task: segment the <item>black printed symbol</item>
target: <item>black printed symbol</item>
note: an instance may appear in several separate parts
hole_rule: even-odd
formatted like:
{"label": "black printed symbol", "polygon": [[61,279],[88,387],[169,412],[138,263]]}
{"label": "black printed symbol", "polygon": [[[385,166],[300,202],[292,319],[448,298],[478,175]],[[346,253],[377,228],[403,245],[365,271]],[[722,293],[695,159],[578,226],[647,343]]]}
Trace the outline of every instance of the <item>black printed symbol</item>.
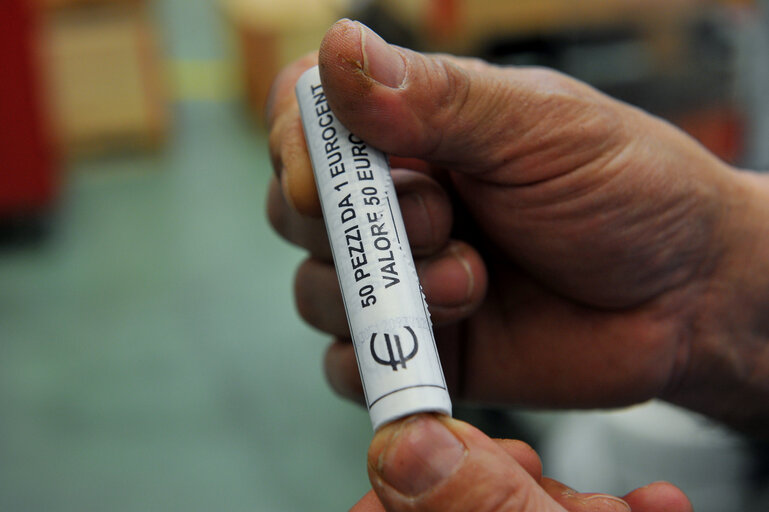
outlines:
{"label": "black printed symbol", "polygon": [[[402,369],[407,369],[406,362],[410,360],[416,355],[418,348],[418,344],[416,335],[412,329],[408,326],[403,327],[410,333],[413,340],[413,348],[408,354],[404,356],[403,348],[400,337],[397,334],[393,335],[386,333],[383,335],[387,352],[388,359],[380,358],[375,348],[375,342],[377,333],[373,333],[370,340],[370,348],[371,354],[375,361],[379,364],[392,367],[393,371],[397,371],[399,364]],[[393,340],[395,345],[393,348]]]}

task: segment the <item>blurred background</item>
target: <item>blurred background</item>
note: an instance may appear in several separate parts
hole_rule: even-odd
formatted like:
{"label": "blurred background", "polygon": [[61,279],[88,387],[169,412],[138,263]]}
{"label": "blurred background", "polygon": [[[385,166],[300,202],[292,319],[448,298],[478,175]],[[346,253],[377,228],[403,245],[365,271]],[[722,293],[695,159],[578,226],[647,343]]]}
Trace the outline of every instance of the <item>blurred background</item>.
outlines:
{"label": "blurred background", "polygon": [[[246,511],[347,510],[368,488],[364,459],[371,432],[368,413],[331,395],[320,368],[326,338],[302,324],[294,310],[290,289],[294,270],[304,255],[272,234],[264,215],[264,199],[271,172],[261,114],[271,79],[283,65],[317,46],[328,25],[345,15],[367,23],[392,42],[421,50],[476,55],[501,64],[552,66],[679,125],[727,162],[755,169],[769,169],[769,19],[765,2],[745,0],[392,0],[0,0],[0,510],[5,511]],[[494,435],[524,438],[543,452],[546,473],[582,490],[622,493],[655,480],[670,479],[690,495],[698,512],[769,510],[769,449],[659,402],[617,412],[555,412],[505,411],[460,407],[456,413]]]}

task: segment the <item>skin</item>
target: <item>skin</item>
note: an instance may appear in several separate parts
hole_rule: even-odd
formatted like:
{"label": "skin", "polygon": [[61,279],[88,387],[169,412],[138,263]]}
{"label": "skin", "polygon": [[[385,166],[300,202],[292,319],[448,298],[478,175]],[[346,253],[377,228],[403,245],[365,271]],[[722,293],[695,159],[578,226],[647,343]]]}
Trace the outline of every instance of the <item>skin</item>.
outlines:
{"label": "skin", "polygon": [[[359,400],[361,391],[340,294],[331,260],[292,87],[303,71],[318,62],[328,102],[338,119],[362,139],[392,155],[393,176],[424,291],[435,323],[441,358],[455,399],[497,404],[557,407],[611,407],[659,397],[763,437],[769,432],[769,191],[767,178],[727,166],[675,127],[556,72],[532,68],[498,68],[479,61],[442,55],[428,56],[388,45],[361,25],[343,19],[329,30],[317,55],[311,55],[286,68],[276,80],[268,107],[271,155],[276,174],[268,199],[268,216],[282,237],[309,250],[310,256],[297,271],[295,287],[298,310],[306,322],[336,337],[324,360],[329,382],[339,394]],[[394,507],[387,510],[432,510]]]}
{"label": "skin", "polygon": [[[638,512],[691,512],[691,505],[681,491],[668,483],[658,482],[631,492],[621,498],[599,493],[580,493],[557,481],[543,476],[541,462],[532,448],[520,441],[496,439],[492,440],[470,425],[444,417],[420,415],[388,426],[380,430],[372,443],[369,453],[369,474],[373,489],[352,508],[352,512],[409,511],[484,511],[489,510],[529,512],[624,512],[631,510]],[[459,463],[454,466],[446,455],[440,456],[439,461],[450,468],[445,474],[433,479],[439,482],[429,484],[426,490],[420,490],[417,483],[424,479],[425,472],[435,477],[435,467],[426,471],[422,464],[413,463],[425,456],[427,446],[424,440],[440,436],[436,429],[445,428],[459,443],[462,450]],[[405,490],[402,482],[408,482]]]}

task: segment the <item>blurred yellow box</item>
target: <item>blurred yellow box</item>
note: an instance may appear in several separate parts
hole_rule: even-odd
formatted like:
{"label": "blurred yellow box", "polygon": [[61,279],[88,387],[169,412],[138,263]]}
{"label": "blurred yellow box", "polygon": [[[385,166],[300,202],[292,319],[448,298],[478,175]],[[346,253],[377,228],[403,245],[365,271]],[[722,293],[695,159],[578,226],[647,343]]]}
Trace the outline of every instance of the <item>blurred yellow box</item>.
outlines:
{"label": "blurred yellow box", "polygon": [[235,32],[241,56],[242,78],[250,108],[257,118],[261,118],[271,82],[282,67],[305,54],[318,49],[323,36],[328,28],[347,11],[350,0],[220,0],[223,9]]}
{"label": "blurred yellow box", "polygon": [[75,155],[127,148],[152,148],[161,144],[167,132],[169,120],[165,87],[159,53],[145,2],[136,0],[45,0],[48,6],[41,40],[52,117],[64,154]]}

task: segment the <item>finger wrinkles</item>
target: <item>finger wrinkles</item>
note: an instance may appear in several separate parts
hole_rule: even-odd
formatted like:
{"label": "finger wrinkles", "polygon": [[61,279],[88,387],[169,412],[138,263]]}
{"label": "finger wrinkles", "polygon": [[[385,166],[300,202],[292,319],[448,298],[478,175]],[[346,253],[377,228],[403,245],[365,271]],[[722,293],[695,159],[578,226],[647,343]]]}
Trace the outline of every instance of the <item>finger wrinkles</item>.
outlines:
{"label": "finger wrinkles", "polygon": [[506,453],[512,457],[538,482],[542,479],[542,464],[539,456],[535,450],[529,445],[523,441],[512,439],[493,439]]}
{"label": "finger wrinkles", "polygon": [[[562,508],[541,490],[534,481],[522,478],[508,467],[504,468],[488,459],[473,461],[472,447],[466,464],[467,468],[462,468],[452,480],[446,484],[433,495],[423,501],[425,507],[418,510],[444,512],[473,510],[475,512],[563,512]],[[497,469],[496,474],[488,474],[493,468]],[[467,482],[463,485],[460,480]],[[471,471],[475,476],[470,476]]]}
{"label": "finger wrinkles", "polygon": [[580,493],[558,481],[550,478],[545,477],[541,479],[540,485],[550,497],[566,509],[573,512],[626,512],[630,511],[629,505],[622,499],[611,495],[594,493]]}
{"label": "finger wrinkles", "polygon": [[547,500],[545,496],[540,493],[534,491],[534,487],[522,486],[520,487],[506,487],[503,495],[497,496],[499,500],[487,505],[472,509],[480,512],[558,512],[558,505]]}
{"label": "finger wrinkles", "polygon": [[[419,155],[429,159],[439,156],[439,160],[446,160],[448,153],[454,154],[456,145],[463,139],[456,137],[455,127],[464,120],[463,114],[470,99],[471,82],[467,71],[457,66],[448,59],[441,57],[429,61],[430,65],[425,75],[431,77],[429,90],[433,93],[433,104],[430,108],[430,115],[419,117],[423,125],[421,132],[432,138],[424,155]],[[466,139],[469,132],[461,126],[460,130]],[[432,91],[439,88],[440,92]],[[447,145],[452,148],[447,151]]]}

